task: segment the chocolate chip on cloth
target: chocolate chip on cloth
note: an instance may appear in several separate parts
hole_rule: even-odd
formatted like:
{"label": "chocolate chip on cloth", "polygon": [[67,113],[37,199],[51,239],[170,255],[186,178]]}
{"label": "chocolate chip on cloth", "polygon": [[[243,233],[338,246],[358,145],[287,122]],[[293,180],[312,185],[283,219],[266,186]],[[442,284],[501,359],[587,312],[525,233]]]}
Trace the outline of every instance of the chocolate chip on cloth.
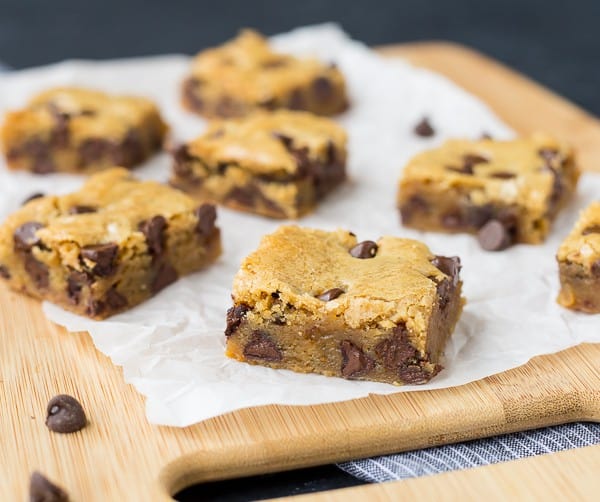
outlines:
{"label": "chocolate chip on cloth", "polygon": [[429,137],[434,136],[435,132],[432,126],[429,121],[428,117],[423,117],[421,121],[414,127],[414,133],[421,137]]}
{"label": "chocolate chip on cloth", "polygon": [[117,268],[116,261],[119,248],[117,244],[113,243],[104,243],[106,244],[89,245],[81,248],[81,257],[95,264],[92,269],[93,274],[100,277],[106,277],[114,274]]}
{"label": "chocolate chip on cloth", "polygon": [[375,242],[366,240],[359,243],[349,250],[350,255],[356,258],[363,259],[373,258],[376,255],[378,248],[377,244]]}
{"label": "chocolate chip on cloth", "polygon": [[38,471],[34,471],[31,476],[29,490],[29,502],[68,502],[69,500],[68,494],[60,487],[50,481]]}
{"label": "chocolate chip on cloth", "polygon": [[76,399],[69,395],[62,394],[54,397],[50,400],[47,406],[47,410],[46,425],[51,431],[59,433],[71,433],[76,432],[84,428],[87,424],[86,416],[82,406]]}

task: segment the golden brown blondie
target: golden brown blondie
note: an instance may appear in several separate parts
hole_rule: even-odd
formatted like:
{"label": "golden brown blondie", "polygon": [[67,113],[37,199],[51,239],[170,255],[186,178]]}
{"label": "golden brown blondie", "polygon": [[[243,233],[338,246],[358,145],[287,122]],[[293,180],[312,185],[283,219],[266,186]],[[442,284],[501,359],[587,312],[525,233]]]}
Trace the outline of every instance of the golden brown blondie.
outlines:
{"label": "golden brown blondie", "polygon": [[12,288],[37,298],[48,300],[76,313],[100,319],[135,306],[150,297],[182,276],[204,267],[220,254],[220,231],[215,226],[215,207],[207,204],[199,205],[185,194],[157,182],[136,180],[126,169],[116,168],[93,175],[79,191],[67,195],[39,197],[28,202],[0,226],[0,274]]}
{"label": "golden brown blondie", "polygon": [[156,106],[146,98],[111,95],[87,89],[66,87],[50,89],[34,97],[24,109],[8,113],[2,127],[1,134],[4,152],[9,168],[27,170],[40,174],[55,172],[77,172],[88,173],[117,165],[130,168],[141,163],[161,148],[167,128],[162,119]]}
{"label": "golden brown blondie", "polygon": [[171,184],[191,194],[199,200],[212,200],[232,208],[276,218],[296,218],[312,210],[316,203],[345,179],[346,151],[346,132],[333,121],[304,112],[280,110],[273,112],[257,112],[247,117],[213,122],[203,135],[176,150]]}
{"label": "golden brown blondie", "polygon": [[252,30],[244,30],[234,39],[221,46],[200,52],[194,60],[190,74],[182,84],[182,102],[187,109],[208,117],[228,117],[241,116],[257,109],[269,109],[285,108],[308,111],[321,115],[332,115],[344,111],[347,107],[345,80],[338,68],[333,65],[327,65],[315,59],[301,59],[273,51],[264,37]]}
{"label": "golden brown blondie", "polygon": [[425,383],[441,369],[440,357],[462,311],[460,260],[456,257],[435,256],[424,244],[414,240],[383,236],[378,242],[358,241],[353,233],[341,230],[330,232],[284,225],[274,233],[263,238],[258,248],[244,260],[234,280],[232,298],[235,305],[227,312],[227,356],[249,363],[353,379],[371,380],[399,384]]}
{"label": "golden brown blondie", "polygon": [[571,148],[547,136],[539,135],[508,141],[482,139],[477,141],[459,140],[448,141],[443,146],[417,155],[405,167],[398,189],[398,205],[404,225],[423,230],[476,233],[483,248],[489,250],[501,250],[515,243],[540,243],[545,239],[553,220],[575,190],[579,174]]}
{"label": "golden brown blondie", "polygon": [[558,250],[557,259],[559,266],[561,288],[558,298],[559,303],[568,308],[589,313],[600,313],[600,202],[594,202],[583,211],[573,230],[563,242]]}

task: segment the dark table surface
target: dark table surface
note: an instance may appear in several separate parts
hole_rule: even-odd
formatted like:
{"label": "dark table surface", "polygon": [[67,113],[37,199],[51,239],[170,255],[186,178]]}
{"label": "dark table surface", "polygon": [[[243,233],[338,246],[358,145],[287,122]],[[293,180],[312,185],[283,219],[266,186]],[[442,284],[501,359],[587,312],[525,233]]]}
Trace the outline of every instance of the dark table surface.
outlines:
{"label": "dark table surface", "polygon": [[[240,27],[253,27],[268,35],[288,30],[298,26],[329,21],[336,21],[355,38],[371,45],[378,45],[420,40],[450,40],[471,46],[507,64],[568,98],[596,115],[600,115],[600,42],[598,38],[600,19],[600,0],[545,1],[527,0],[484,1],[480,0],[348,0],[253,1],[243,0],[195,1],[125,0],[84,1],[78,0],[0,0],[0,61],[16,69],[45,64],[71,58],[87,58],[98,59],[172,53],[193,54],[202,48],[220,43],[234,35]],[[244,480],[236,480],[191,488],[180,495],[180,500],[248,500],[314,491],[358,484],[356,480],[330,465],[286,474],[261,476]]]}

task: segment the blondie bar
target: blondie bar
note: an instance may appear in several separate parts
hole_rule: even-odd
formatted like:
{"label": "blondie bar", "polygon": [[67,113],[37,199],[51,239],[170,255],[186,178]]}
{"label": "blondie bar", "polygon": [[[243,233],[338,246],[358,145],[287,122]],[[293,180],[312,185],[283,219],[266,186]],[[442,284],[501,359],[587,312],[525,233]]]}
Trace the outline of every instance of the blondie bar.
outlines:
{"label": "blondie bar", "polygon": [[256,109],[268,109],[287,108],[297,110],[305,110],[321,115],[334,115],[347,109],[347,100],[344,77],[336,66],[325,64],[315,59],[301,59],[273,51],[264,37],[252,30],[244,30],[236,38],[221,46],[200,52],[194,60],[190,74],[182,83],[182,101],[185,107],[191,111],[209,117],[230,117],[244,115]]}
{"label": "blondie bar", "polygon": [[573,230],[560,246],[557,256],[561,286],[558,302],[565,307],[589,313],[600,313],[600,202],[595,202],[583,211]]}
{"label": "blondie bar", "polygon": [[176,150],[171,184],[189,193],[200,200],[212,200],[232,208],[276,218],[296,218],[312,210],[318,201],[345,179],[346,149],[346,132],[333,121],[304,112],[280,110],[273,112],[257,112],[247,117],[213,122],[203,135]]}
{"label": "blondie bar", "polygon": [[35,96],[24,109],[8,113],[2,126],[1,135],[6,161],[9,168],[27,170],[40,174],[55,172],[91,172],[117,165],[129,168],[141,163],[162,147],[162,143],[167,129],[156,106],[149,100],[137,97],[117,96],[82,88],[54,88]]}
{"label": "blondie bar", "polygon": [[227,314],[226,355],[240,361],[301,372],[312,372],[352,379],[372,380],[397,384],[414,384],[428,382],[441,368],[440,357],[462,311],[460,260],[456,257],[435,256],[424,244],[414,240],[383,236],[378,242],[358,241],[353,233],[341,230],[330,232],[283,225],[274,233],[263,238],[257,250],[244,260],[234,280],[232,297],[234,304]]}
{"label": "blondie bar", "polygon": [[199,205],[185,194],[156,182],[135,180],[124,168],[116,168],[93,175],[79,191],[63,196],[44,196],[30,201],[6,219],[0,228],[0,274],[13,289],[40,299],[48,300],[76,313],[99,319],[127,309],[147,299],[182,276],[203,268],[220,254],[220,231],[215,226],[216,213],[214,206],[206,204]]}
{"label": "blondie bar", "polygon": [[574,191],[579,177],[572,150],[567,146],[544,135],[534,135],[528,138],[505,141],[483,139],[476,141],[450,140],[439,148],[424,152],[413,158],[404,169],[398,192],[398,205],[404,225],[423,230],[476,233],[483,248],[489,250],[501,250],[515,243],[539,243],[544,240],[555,217]]}

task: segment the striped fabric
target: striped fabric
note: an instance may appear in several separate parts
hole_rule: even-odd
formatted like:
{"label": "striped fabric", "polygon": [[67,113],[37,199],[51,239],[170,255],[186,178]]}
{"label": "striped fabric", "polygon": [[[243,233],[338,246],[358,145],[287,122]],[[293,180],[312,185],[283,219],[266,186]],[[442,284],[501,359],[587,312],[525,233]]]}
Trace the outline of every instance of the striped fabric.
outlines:
{"label": "striped fabric", "polygon": [[365,459],[338,464],[339,468],[363,481],[372,482],[381,482],[425,476],[450,471],[464,469],[574,448],[600,444],[600,424],[590,423],[574,423],[529,431],[503,435],[490,438],[402,453]]}

